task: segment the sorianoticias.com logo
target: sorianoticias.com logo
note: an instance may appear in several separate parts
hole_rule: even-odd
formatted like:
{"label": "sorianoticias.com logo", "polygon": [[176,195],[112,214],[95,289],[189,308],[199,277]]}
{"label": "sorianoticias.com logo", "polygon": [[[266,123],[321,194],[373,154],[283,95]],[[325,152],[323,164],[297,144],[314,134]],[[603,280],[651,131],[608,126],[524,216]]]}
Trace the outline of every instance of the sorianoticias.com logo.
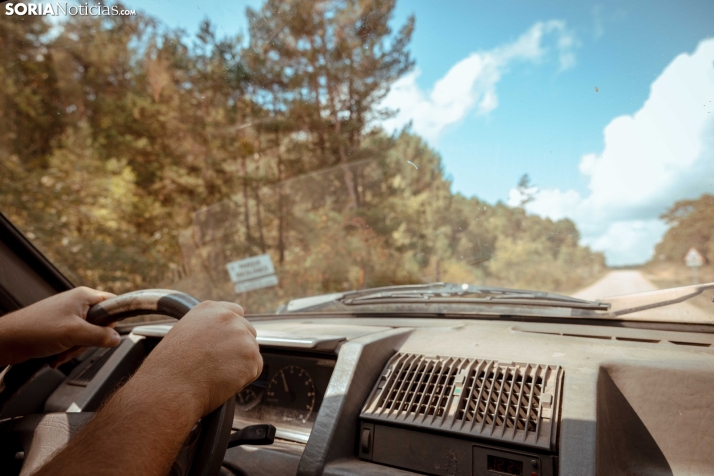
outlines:
{"label": "sorianoticias.com logo", "polygon": [[111,5],[104,5],[100,3],[91,4],[87,3],[74,4],[55,2],[57,3],[20,3],[4,2],[7,0],[0,0],[0,3],[5,3],[4,7],[5,15],[10,16],[38,15],[47,16],[103,16],[126,15],[132,16],[137,14],[135,10],[127,10]]}

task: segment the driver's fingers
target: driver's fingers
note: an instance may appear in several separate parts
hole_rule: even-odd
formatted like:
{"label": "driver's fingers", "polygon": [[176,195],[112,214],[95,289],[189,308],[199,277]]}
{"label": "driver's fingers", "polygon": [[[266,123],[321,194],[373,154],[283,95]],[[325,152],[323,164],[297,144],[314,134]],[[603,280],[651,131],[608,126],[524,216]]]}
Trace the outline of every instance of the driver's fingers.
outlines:
{"label": "driver's fingers", "polygon": [[239,304],[231,302],[221,301],[219,301],[216,303],[232,311],[241,316],[244,316],[244,309]]}
{"label": "driver's fingers", "polygon": [[244,318],[243,321],[243,322],[246,327],[251,333],[254,337],[257,337],[257,332],[251,322]]}
{"label": "driver's fingers", "polygon": [[74,346],[84,346],[113,347],[119,344],[120,340],[120,337],[117,331],[110,327],[105,327],[94,325],[82,320],[82,324],[78,326],[72,338]]}
{"label": "driver's fingers", "polygon": [[74,292],[79,293],[84,300],[87,305],[90,306],[111,298],[117,296],[108,292],[98,290],[83,286],[75,289]]}
{"label": "driver's fingers", "polygon": [[102,299],[101,300],[100,302],[117,296],[115,294],[108,292],[95,290],[95,293],[96,291],[98,297]]}
{"label": "driver's fingers", "polygon": [[[244,309],[239,305],[235,303],[231,302],[220,301],[218,304],[232,311],[241,316],[244,316]],[[250,322],[245,319],[242,319],[244,325],[251,333],[255,337],[257,337],[257,333],[255,328]]]}

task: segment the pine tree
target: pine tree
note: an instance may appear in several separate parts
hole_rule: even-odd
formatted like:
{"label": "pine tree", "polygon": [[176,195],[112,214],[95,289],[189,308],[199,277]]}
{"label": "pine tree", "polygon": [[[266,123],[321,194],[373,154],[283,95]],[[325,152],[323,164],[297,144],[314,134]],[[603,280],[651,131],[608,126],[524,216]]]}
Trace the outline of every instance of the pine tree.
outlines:
{"label": "pine tree", "polygon": [[394,36],[389,24],[396,1],[320,0],[310,2],[269,0],[260,11],[248,10],[251,42],[245,54],[248,67],[255,71],[258,84],[264,88],[268,98],[277,102],[291,120],[301,125],[302,132],[308,134],[318,158],[317,169],[341,165],[350,208],[358,208],[360,200],[357,178],[349,163],[369,154],[361,146],[374,120],[388,115],[389,111],[376,109],[379,102],[387,93],[391,84],[414,65],[407,49],[414,27],[413,16]]}

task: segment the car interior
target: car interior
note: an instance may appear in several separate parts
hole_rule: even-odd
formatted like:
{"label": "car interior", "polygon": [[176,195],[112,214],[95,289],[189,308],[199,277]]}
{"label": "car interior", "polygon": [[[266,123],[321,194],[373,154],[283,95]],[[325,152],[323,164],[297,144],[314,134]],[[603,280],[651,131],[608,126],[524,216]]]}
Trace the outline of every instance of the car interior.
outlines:
{"label": "car interior", "polygon": [[[714,463],[714,2],[649,0],[572,2],[509,2],[370,0],[112,1],[0,0],[0,352],[0,420],[0,476],[31,476],[85,464],[118,474],[132,473],[129,464],[153,464],[172,476],[713,476]],[[86,317],[68,297],[72,312],[16,311],[81,286]],[[38,348],[37,355],[62,347],[57,355],[20,361]],[[163,372],[166,360],[184,372]]]}
{"label": "car interior", "polygon": [[[265,367],[259,378],[204,421],[193,447],[193,464],[174,464],[175,474],[272,475],[540,475],[706,475],[714,472],[714,365],[714,332],[710,324],[666,324],[649,320],[544,318],[445,315],[429,317],[406,313],[389,315],[306,311],[248,316],[257,330]],[[128,378],[172,327],[172,306],[190,305],[193,298],[169,291],[155,291],[164,298],[164,306],[135,304],[142,313],[162,314],[166,319],[140,324],[117,324],[123,341],[114,349],[93,349],[57,369],[38,365],[16,382],[7,368],[3,373],[2,412],[0,416],[0,474],[29,474],[80,429],[113,390]],[[0,237],[0,307],[4,314],[70,288],[72,284],[3,216]],[[107,305],[103,316],[120,313],[116,310]]]}

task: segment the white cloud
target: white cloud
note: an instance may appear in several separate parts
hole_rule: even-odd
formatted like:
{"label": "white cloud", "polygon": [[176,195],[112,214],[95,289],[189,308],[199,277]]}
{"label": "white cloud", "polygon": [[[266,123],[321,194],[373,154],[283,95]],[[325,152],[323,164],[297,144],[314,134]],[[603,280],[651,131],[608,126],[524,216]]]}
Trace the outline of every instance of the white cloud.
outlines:
{"label": "white cloud", "polygon": [[655,246],[659,239],[668,227],[659,219],[648,219],[646,220],[631,220],[615,221],[609,224],[604,233],[598,235],[589,243],[592,248],[599,250],[605,250],[610,264],[618,265],[638,263],[644,262],[650,258]]}
{"label": "white cloud", "polygon": [[436,83],[430,93],[425,93],[416,83],[421,71],[417,69],[396,81],[380,106],[398,111],[396,116],[384,122],[383,127],[388,130],[397,130],[411,121],[415,132],[431,141],[436,141],[445,127],[461,120],[471,111],[475,109],[477,114],[486,115],[498,107],[496,86],[509,66],[516,62],[537,62],[543,59],[550,50],[544,45],[546,37],[556,37],[555,48],[558,53],[560,71],[573,67],[575,63],[574,50],[578,43],[563,21],[551,20],[546,22],[538,22],[515,41],[484,52],[475,52],[457,63]]}
{"label": "white cloud", "polygon": [[604,35],[604,28],[602,16],[602,5],[597,4],[592,7],[591,12],[593,19],[593,38],[596,40],[600,38]]}
{"label": "white cloud", "polygon": [[[555,189],[539,191],[535,200],[527,205],[527,211],[555,219],[569,217],[575,221],[583,233],[583,242],[605,252],[610,264],[626,264],[644,262],[651,257],[654,246],[667,228],[657,217],[677,200],[697,197],[714,189],[714,38],[701,42],[693,54],[679,54],[652,84],[649,97],[635,114],[615,118],[604,128],[604,151],[600,154],[586,154],[581,159],[579,171],[589,178],[589,194],[584,197],[574,190],[563,191]],[[517,203],[513,193],[509,203]]]}

